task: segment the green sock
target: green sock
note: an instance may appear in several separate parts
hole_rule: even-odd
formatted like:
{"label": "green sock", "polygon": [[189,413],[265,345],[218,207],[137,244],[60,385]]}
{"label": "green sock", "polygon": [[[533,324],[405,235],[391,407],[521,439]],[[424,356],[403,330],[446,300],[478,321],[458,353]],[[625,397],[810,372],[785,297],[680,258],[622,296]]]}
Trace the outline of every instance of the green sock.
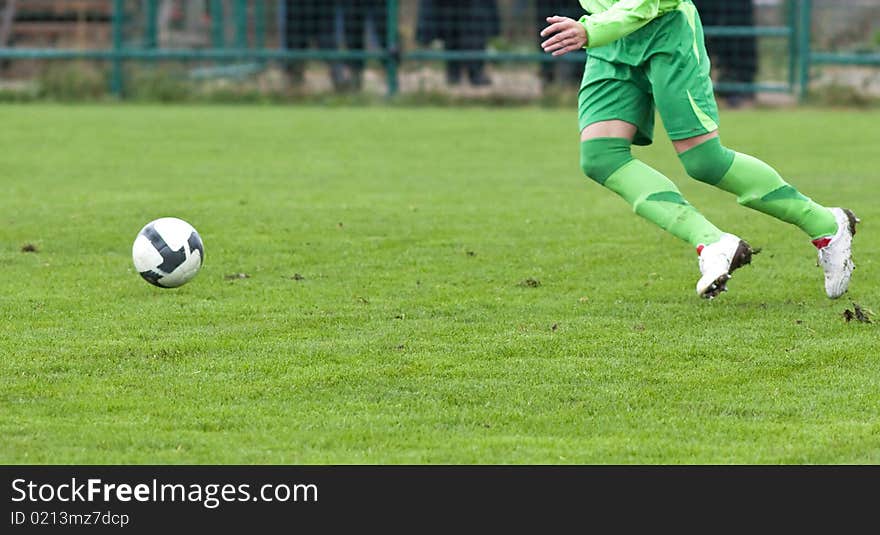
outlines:
{"label": "green sock", "polygon": [[631,205],[636,213],[674,235],[696,247],[717,242],[723,233],[684,199],[675,184],[659,172],[632,157],[629,147],[629,141],[621,138],[600,138],[581,142],[581,162],[585,174],[619,195]]}
{"label": "green sock", "polygon": [[683,198],[678,189],[668,178],[644,163],[635,159],[619,169],[606,180],[605,186],[614,191],[630,203],[636,213],[677,237],[697,247],[714,243],[720,239],[723,233]]}
{"label": "green sock", "polygon": [[769,215],[799,227],[813,239],[834,235],[837,230],[837,222],[831,211],[808,198],[786,182],[771,166],[756,158],[732,151],[722,146],[717,137],[680,154],[680,158],[689,174],[698,180],[711,184],[736,195],[740,204]]}

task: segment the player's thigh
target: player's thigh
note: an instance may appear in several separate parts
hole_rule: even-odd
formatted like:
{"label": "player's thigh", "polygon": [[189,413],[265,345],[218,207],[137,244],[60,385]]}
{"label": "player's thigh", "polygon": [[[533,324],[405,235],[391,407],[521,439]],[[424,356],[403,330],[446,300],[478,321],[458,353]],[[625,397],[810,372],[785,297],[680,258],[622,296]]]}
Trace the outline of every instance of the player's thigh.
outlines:
{"label": "player's thigh", "polygon": [[716,131],[719,127],[719,116],[711,79],[708,72],[703,72],[694,60],[666,54],[660,54],[651,58],[651,71],[655,102],[665,128],[671,140],[678,141],[705,135]]}
{"label": "player's thigh", "polygon": [[647,61],[646,72],[651,84],[656,105],[668,134],[673,141],[679,141],[709,134],[717,130],[719,121],[717,104],[715,100],[713,84],[710,76],[711,66],[705,47],[705,41],[701,23],[693,4],[686,2],[677,10],[664,17],[663,39],[658,39],[656,49]]}
{"label": "player's thigh", "polygon": [[636,69],[627,65],[608,62],[590,57],[587,63],[582,85],[579,94],[579,127],[583,138],[604,137],[625,137],[640,145],[650,144],[653,138],[654,120],[654,107],[647,78]]}
{"label": "player's thigh", "polygon": [[717,129],[712,132],[705,134],[698,135],[693,137],[673,141],[673,145],[677,153],[680,154],[697,146],[702,144],[711,139],[719,137],[719,130]]}
{"label": "player's thigh", "polygon": [[585,141],[598,138],[621,138],[628,139],[631,143],[638,130],[635,124],[620,120],[610,120],[608,121],[602,121],[590,124],[581,131],[581,141]]}

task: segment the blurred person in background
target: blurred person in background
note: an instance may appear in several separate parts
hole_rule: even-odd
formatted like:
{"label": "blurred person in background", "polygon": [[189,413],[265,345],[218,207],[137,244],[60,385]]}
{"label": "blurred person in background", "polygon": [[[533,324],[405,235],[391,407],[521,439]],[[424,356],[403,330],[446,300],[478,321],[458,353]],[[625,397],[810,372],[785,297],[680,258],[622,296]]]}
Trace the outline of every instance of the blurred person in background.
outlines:
{"label": "blurred person in background", "polygon": [[[284,25],[284,46],[288,49],[305,49],[315,47],[325,50],[346,50],[357,51],[369,49],[372,40],[380,48],[385,46],[387,34],[387,0],[360,0],[356,1],[334,0],[330,1],[312,0],[285,0],[282,6],[281,21]],[[362,87],[362,75],[365,65],[365,60],[331,61],[330,74],[334,88],[338,91],[356,91]],[[304,76],[304,62],[290,62],[287,68],[295,83],[302,83]]]}
{"label": "blurred person in background", "polygon": [[[442,40],[446,50],[457,51],[461,50],[480,51],[485,50],[490,39],[500,33],[500,23],[497,2],[493,0],[420,0],[417,27],[417,39],[420,44],[428,46],[435,40]],[[491,80],[485,72],[485,62],[481,60],[453,60],[446,63],[446,79],[448,84],[453,85],[459,84],[463,74],[467,75],[471,84],[477,86],[491,85]]]}
{"label": "blurred person in background", "polygon": [[[560,62],[541,62],[540,73],[540,78],[543,86],[551,85],[555,83],[572,84],[572,85],[580,83],[583,71],[583,63],[566,61]],[[563,0],[536,0],[535,12],[539,46],[543,40],[538,32],[546,26],[546,19],[548,13],[576,19],[583,15],[583,10],[576,2]]]}
{"label": "blurred person in background", "polygon": [[[336,0],[337,19],[342,28],[342,36],[346,50],[366,50],[376,46],[385,49],[387,41],[387,0],[370,0],[348,1]],[[362,86],[363,71],[365,66],[365,60],[352,60],[344,63],[348,70],[342,78],[338,80],[334,76],[334,84],[338,90],[360,90]]]}
{"label": "blurred person in background", "polygon": [[[717,83],[753,83],[756,75],[758,62],[757,53],[757,38],[753,35],[732,37],[706,37],[706,47],[718,72]],[[695,0],[704,25],[708,27],[717,26],[732,26],[749,27],[755,25],[753,0]],[[735,91],[717,91],[718,96],[724,99],[731,108],[754,102],[754,93],[750,91],[733,90]]]}
{"label": "blurred person in background", "polygon": [[[334,16],[321,7],[321,0],[282,0],[279,5],[279,23],[283,30],[281,34],[283,49],[298,50],[316,47],[325,48],[332,48],[334,32]],[[305,61],[294,61],[285,63],[285,69],[289,74],[295,84],[301,84],[304,80]]]}

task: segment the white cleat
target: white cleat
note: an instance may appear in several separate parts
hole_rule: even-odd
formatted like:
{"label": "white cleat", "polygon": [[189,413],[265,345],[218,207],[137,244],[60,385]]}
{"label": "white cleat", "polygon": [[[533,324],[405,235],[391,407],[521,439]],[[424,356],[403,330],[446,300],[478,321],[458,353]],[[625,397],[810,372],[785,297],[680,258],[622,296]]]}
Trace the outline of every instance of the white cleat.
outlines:
{"label": "white cleat", "polygon": [[747,243],[736,236],[731,234],[723,234],[721,239],[717,242],[707,246],[698,247],[699,265],[702,276],[698,282],[696,288],[698,295],[707,299],[711,299],[728,290],[726,286],[734,270],[750,263],[754,251]]}
{"label": "white cleat", "polygon": [[856,233],[856,224],[860,222],[853,212],[847,209],[837,208],[830,208],[838,223],[838,230],[835,236],[817,239],[812,242],[818,248],[818,265],[824,269],[824,283],[827,296],[832,299],[840,298],[847,290],[855,265],[852,259],[852,245],[853,237]]}

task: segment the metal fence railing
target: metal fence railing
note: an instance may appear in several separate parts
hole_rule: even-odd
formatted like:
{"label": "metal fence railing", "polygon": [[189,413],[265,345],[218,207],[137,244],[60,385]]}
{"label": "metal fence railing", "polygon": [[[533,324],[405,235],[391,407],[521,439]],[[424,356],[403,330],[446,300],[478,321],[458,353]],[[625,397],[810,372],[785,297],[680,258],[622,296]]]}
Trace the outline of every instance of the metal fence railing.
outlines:
{"label": "metal fence railing", "polygon": [[880,67],[880,0],[810,0],[808,11],[803,15],[802,26],[809,29],[809,47],[805,47],[801,60],[805,66],[802,75],[802,84],[805,88],[810,83],[810,73],[815,78],[817,69],[852,67]]}
{"label": "metal fence railing", "polygon": [[[66,3],[91,5],[94,11],[72,15],[57,6],[62,2],[18,0],[0,0],[0,20],[13,19],[0,26],[0,61],[96,60],[109,65],[109,91],[121,97],[126,95],[128,64],[178,62],[187,64],[192,77],[243,76],[259,72],[271,64],[282,66],[294,82],[307,74],[309,65],[323,63],[336,90],[360,90],[366,65],[381,73],[381,90],[392,96],[402,90],[402,79],[417,90],[425,85],[422,66],[431,65],[440,85],[493,85],[488,70],[529,69],[540,84],[553,79],[558,70],[568,73],[563,76],[576,84],[582,53],[555,59],[539,51],[537,34],[544,16],[557,13],[576,17],[583,13],[575,0],[295,0],[98,0]],[[806,93],[814,65],[880,65],[880,28],[872,29],[880,14],[880,4],[875,0],[693,0],[702,13],[709,50],[720,69],[715,83],[718,91]],[[52,31],[60,32],[66,21],[86,28],[79,36],[51,38]],[[43,42],[28,38],[42,31],[48,36]],[[841,32],[829,33],[828,20],[833,20]],[[99,35],[105,30],[110,37],[89,41],[89,35]],[[32,21],[56,20],[39,26]]]}

